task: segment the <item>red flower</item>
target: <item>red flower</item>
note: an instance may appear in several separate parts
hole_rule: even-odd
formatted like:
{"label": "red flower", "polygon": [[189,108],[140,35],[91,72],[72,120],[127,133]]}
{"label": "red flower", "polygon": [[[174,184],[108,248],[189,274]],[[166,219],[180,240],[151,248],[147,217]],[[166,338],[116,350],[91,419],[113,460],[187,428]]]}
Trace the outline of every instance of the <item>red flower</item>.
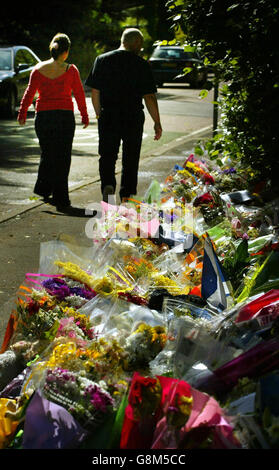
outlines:
{"label": "red flower", "polygon": [[210,184],[214,184],[215,182],[214,178],[208,173],[205,173],[202,178],[205,183]]}
{"label": "red flower", "polygon": [[33,300],[30,300],[28,303],[27,307],[28,309],[29,314],[32,315],[35,313],[37,313],[39,310],[40,306],[38,302]]}
{"label": "red flower", "polygon": [[209,192],[207,192],[201,196],[197,197],[194,202],[194,206],[196,207],[202,204],[207,204],[215,202],[212,196]]}

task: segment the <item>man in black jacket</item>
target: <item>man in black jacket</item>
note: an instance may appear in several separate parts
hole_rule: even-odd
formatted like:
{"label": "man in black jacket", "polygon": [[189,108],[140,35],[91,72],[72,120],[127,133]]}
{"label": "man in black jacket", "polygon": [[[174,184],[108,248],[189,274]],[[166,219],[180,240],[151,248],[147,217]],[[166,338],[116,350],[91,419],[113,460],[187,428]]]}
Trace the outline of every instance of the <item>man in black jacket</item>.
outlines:
{"label": "man in black jacket", "polygon": [[157,90],[149,63],[139,55],[143,44],[143,35],[137,28],[128,28],[122,34],[120,48],[103,54],[97,57],[85,84],[92,88],[92,102],[98,121],[99,143],[99,170],[101,181],[101,189],[104,201],[107,201],[109,194],[115,194],[116,185],[115,168],[121,141],[122,141],[122,171],[119,195],[122,202],[137,193],[138,170],[144,122],[145,118],[144,111],[143,98],[147,109],[154,122],[155,141],[161,138],[162,130],[156,94]]}

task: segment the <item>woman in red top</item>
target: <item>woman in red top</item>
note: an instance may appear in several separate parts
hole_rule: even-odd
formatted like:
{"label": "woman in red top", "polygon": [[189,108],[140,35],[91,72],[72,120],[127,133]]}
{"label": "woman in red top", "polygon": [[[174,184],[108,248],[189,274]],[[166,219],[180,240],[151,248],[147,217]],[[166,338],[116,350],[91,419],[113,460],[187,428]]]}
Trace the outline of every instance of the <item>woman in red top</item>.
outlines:
{"label": "woman in red top", "polygon": [[73,91],[82,119],[83,127],[87,127],[89,122],[84,91],[77,66],[65,62],[68,56],[71,43],[67,35],[59,33],[52,40],[49,47],[51,56],[49,60],[39,63],[31,73],[29,83],[21,102],[18,117],[19,124],[24,125],[26,121],[27,111],[38,91],[38,97],[36,105],[35,130],[40,143],[41,155],[37,179],[34,189],[34,193],[40,195],[47,201],[52,194],[54,203],[58,210],[65,212],[72,211],[68,191],[68,178],[70,169],[72,145],[75,129],[74,108],[72,98]]}

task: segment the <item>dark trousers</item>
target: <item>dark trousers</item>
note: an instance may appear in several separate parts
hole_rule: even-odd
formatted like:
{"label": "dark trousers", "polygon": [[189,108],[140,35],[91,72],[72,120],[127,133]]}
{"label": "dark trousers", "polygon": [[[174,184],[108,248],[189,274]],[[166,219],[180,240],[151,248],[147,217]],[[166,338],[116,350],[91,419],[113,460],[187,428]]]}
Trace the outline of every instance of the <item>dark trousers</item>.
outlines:
{"label": "dark trousers", "polygon": [[51,110],[49,111],[41,111],[36,114],[35,123],[35,129],[39,142],[41,150],[41,155],[37,180],[34,188],[34,192],[42,196],[48,196],[53,195],[53,199],[56,205],[69,205],[70,201],[68,191],[68,178],[70,169],[71,161],[72,144],[75,130],[75,119],[72,111],[64,110]]}
{"label": "dark trousers", "polygon": [[101,180],[101,189],[102,194],[105,186],[110,185],[116,188],[115,167],[118,156],[121,140],[122,142],[122,166],[120,190],[120,198],[137,194],[138,170],[142,140],[143,128],[145,118],[143,110],[133,114],[125,115],[109,110],[103,110],[98,121],[99,143],[99,172]]}

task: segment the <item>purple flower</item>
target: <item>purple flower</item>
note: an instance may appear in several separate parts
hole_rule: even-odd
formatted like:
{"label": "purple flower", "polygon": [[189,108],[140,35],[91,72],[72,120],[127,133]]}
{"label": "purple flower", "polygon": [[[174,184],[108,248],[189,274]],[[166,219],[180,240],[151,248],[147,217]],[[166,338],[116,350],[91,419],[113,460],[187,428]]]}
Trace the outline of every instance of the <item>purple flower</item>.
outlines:
{"label": "purple flower", "polygon": [[225,174],[229,174],[236,173],[236,169],[232,167],[231,168],[223,170],[222,173]]}
{"label": "purple flower", "polygon": [[63,299],[68,296],[70,295],[70,289],[67,285],[65,281],[63,279],[56,277],[58,278],[54,278],[48,279],[42,283],[43,287],[50,293],[50,295],[58,297],[59,299]]}
{"label": "purple flower", "polygon": [[79,287],[73,287],[71,288],[70,289],[70,295],[76,295],[89,300],[95,297],[96,293],[92,291],[89,291],[83,288]]}
{"label": "purple flower", "polygon": [[175,214],[171,214],[165,213],[164,216],[167,223],[173,222],[176,218],[177,219],[178,216]]}
{"label": "purple flower", "polygon": [[46,381],[47,383],[60,382],[67,382],[71,381],[75,383],[76,379],[75,375],[68,370],[58,367],[53,370],[51,370],[51,369],[47,371]]}
{"label": "purple flower", "polygon": [[85,396],[87,396],[90,398],[90,402],[94,407],[95,409],[104,413],[106,412],[107,408],[113,404],[113,400],[111,396],[106,392],[102,390],[96,385],[90,385],[86,388],[85,392]]}

